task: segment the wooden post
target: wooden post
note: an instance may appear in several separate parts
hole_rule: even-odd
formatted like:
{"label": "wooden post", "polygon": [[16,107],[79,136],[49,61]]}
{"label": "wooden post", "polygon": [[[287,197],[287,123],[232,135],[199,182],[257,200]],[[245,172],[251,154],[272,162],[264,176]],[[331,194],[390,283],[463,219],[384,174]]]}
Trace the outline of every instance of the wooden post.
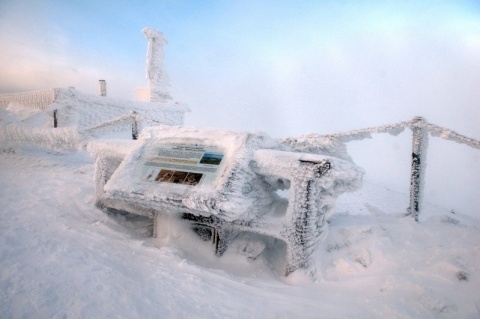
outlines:
{"label": "wooden post", "polygon": [[138,136],[138,129],[136,117],[136,114],[135,111],[132,117],[133,118],[132,129],[132,138],[133,140],[137,140]]}
{"label": "wooden post", "polygon": [[423,194],[423,190],[425,173],[425,163],[428,140],[428,132],[425,126],[426,122],[422,117],[417,117],[412,120],[412,124],[411,128],[412,132],[412,156],[411,171],[410,194],[410,205],[408,211],[409,215],[412,215],[417,222],[421,208],[421,202]]}
{"label": "wooden post", "polygon": [[54,128],[57,128],[58,125],[57,120],[57,110],[54,110],[53,114],[54,124]]}

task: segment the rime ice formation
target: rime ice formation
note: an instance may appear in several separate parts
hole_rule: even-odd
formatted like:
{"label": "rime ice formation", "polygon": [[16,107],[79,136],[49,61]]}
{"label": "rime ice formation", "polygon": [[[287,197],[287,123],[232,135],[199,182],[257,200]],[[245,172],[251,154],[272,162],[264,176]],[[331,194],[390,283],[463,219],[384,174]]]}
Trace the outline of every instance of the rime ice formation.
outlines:
{"label": "rime ice formation", "polygon": [[[89,144],[89,151],[97,158],[95,172],[97,206],[112,208],[150,217],[156,221],[167,214],[192,220],[196,225],[213,228],[217,234],[216,253],[222,254],[234,238],[243,233],[251,233],[263,235],[283,241],[288,249],[284,273],[288,274],[300,268],[314,273],[311,256],[319,240],[327,228],[327,221],[334,208],[336,198],[344,192],[357,190],[361,185],[363,170],[351,163],[334,157],[295,152],[263,134],[230,132],[217,130],[200,130],[170,126],[159,126],[145,129],[137,143],[96,141]],[[192,165],[190,156],[195,156],[199,159],[207,154],[203,148],[216,149],[222,157],[219,166],[215,166],[216,176],[209,180],[201,180],[198,185],[192,186],[181,182],[161,181],[163,172],[172,174],[194,172],[207,172],[211,167]],[[278,196],[275,191],[281,189],[291,189],[288,202]],[[166,152],[164,145],[176,145]],[[189,149],[181,152],[176,150],[180,146]]]}
{"label": "rime ice formation", "polygon": [[[74,149],[86,145],[91,139],[113,135],[119,137],[132,138],[132,124],[136,125],[139,131],[145,126],[154,126],[159,124],[178,125],[183,124],[184,114],[188,109],[184,106],[170,100],[162,103],[148,103],[127,101],[86,94],[71,88],[61,88],[49,90],[14,94],[0,94],[0,112],[2,116],[0,120],[0,141],[38,145],[58,149]],[[54,124],[58,125],[54,129]]]}
{"label": "rime ice formation", "polygon": [[418,221],[418,215],[421,209],[423,192],[425,181],[426,156],[428,145],[428,131],[425,126],[426,122],[422,117],[416,117],[411,121],[412,139],[412,152],[411,175],[411,195],[410,200],[409,213]]}
{"label": "rime ice formation", "polygon": [[291,150],[297,152],[303,152],[336,157],[354,163],[347,151],[346,143],[343,140],[331,135],[324,136],[315,134],[307,134],[296,137],[290,137],[279,139],[277,141]]}
{"label": "rime ice formation", "polygon": [[288,146],[296,151],[301,151],[334,156],[347,160],[351,160],[346,152],[346,142],[371,138],[371,134],[378,133],[388,133],[392,135],[399,135],[405,128],[409,128],[412,132],[412,156],[411,171],[410,194],[410,204],[408,211],[418,222],[418,216],[421,210],[425,176],[426,166],[426,155],[428,147],[429,135],[442,138],[448,140],[461,144],[467,145],[473,148],[480,149],[480,141],[462,135],[454,131],[429,123],[423,117],[416,117],[409,121],[355,130],[347,132],[325,135],[319,135],[313,134],[297,137],[289,137],[278,141]]}
{"label": "rime ice formation", "polygon": [[[4,113],[0,122],[0,140],[40,145],[57,149],[71,149],[85,146],[91,139],[111,135],[136,139],[143,127],[161,124],[174,125],[183,125],[184,114],[189,108],[172,100],[167,89],[167,79],[163,69],[163,46],[167,42],[162,32],[146,27],[142,31],[148,40],[146,75],[149,82],[149,87],[145,89],[140,89],[135,92],[140,102],[134,102],[94,96],[82,93],[72,88],[64,88],[13,94],[0,94],[0,113]],[[106,95],[105,80],[100,80],[100,95]]]}
{"label": "rime ice formation", "polygon": [[142,31],[148,41],[146,60],[146,76],[149,82],[150,102],[160,102],[171,99],[171,97],[167,89],[168,83],[167,77],[164,71],[163,64],[164,56],[163,45],[167,44],[167,41],[162,32],[146,26]]}
{"label": "rime ice formation", "polygon": [[56,94],[55,90],[41,90],[23,93],[0,94],[0,109],[15,108],[15,107],[26,108],[33,110],[44,110],[51,104],[55,101]]}

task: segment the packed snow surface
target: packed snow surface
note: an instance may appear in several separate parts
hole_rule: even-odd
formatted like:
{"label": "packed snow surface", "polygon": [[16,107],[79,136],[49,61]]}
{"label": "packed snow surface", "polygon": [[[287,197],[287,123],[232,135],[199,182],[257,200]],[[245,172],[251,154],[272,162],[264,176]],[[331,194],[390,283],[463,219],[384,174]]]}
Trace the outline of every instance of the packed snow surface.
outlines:
{"label": "packed snow surface", "polygon": [[161,225],[163,236],[151,238],[152,222],[145,217],[102,212],[94,206],[94,160],[85,152],[55,152],[33,147],[18,147],[3,145],[0,149],[0,318],[478,318],[480,314],[480,219],[459,215],[426,202],[419,222],[405,215],[409,197],[366,182],[360,191],[340,196],[336,211],[331,217],[328,233],[315,251],[316,278],[312,280],[299,271],[286,278],[279,275],[275,266],[275,251],[265,252],[253,260],[239,254],[232,247],[221,257],[215,256],[211,244],[202,241],[178,220],[167,221]]}

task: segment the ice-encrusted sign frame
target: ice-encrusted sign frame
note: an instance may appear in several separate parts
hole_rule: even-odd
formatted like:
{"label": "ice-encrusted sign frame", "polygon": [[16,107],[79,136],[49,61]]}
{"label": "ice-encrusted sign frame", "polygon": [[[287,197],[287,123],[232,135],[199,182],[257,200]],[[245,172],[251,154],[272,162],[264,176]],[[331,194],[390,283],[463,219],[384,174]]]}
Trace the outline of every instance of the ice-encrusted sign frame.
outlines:
{"label": "ice-encrusted sign frame", "polygon": [[[241,234],[256,234],[283,241],[286,245],[285,273],[288,274],[300,268],[313,270],[312,254],[327,225],[328,216],[332,213],[336,199],[343,192],[356,190],[361,184],[363,171],[352,163],[335,157],[291,151],[288,146],[261,133],[246,133],[215,130],[199,130],[180,127],[160,126],[145,129],[137,142],[128,146],[126,142],[96,142],[89,145],[89,149],[97,158],[95,171],[97,202],[98,207],[112,208],[150,217],[154,219],[154,236],[159,219],[166,214],[171,214],[190,221],[194,227],[209,232],[217,254],[221,255],[227,248],[232,240]],[[185,182],[190,174],[200,174],[200,170],[211,169],[215,166],[211,176],[192,185]],[[288,201],[279,197],[276,190],[290,188]],[[176,168],[179,172],[177,182],[172,182]],[[170,171],[171,175],[161,174]],[[211,154],[204,160],[206,154]]]}
{"label": "ice-encrusted sign frame", "polygon": [[[260,148],[280,148],[274,140],[262,134],[243,133],[208,130],[199,130],[168,126],[161,126],[145,130],[139,139],[137,147],[128,154],[103,188],[109,199],[114,200],[119,209],[124,205],[136,205],[146,211],[184,212],[185,209],[192,210],[194,214],[215,215],[227,220],[257,216],[258,209],[272,202],[273,198],[262,186],[258,176],[250,167],[249,163],[253,157],[253,152]],[[203,170],[214,168],[215,172],[202,177],[197,185],[193,186],[186,183],[171,183],[155,182],[163,169],[176,168],[185,173],[199,173]],[[222,154],[222,159],[218,166],[200,163],[205,154],[213,151],[217,155]],[[186,154],[188,149],[195,154],[188,158]],[[177,155],[171,155],[176,147],[176,153],[184,153]],[[182,160],[186,161],[188,165],[181,165]],[[172,152],[165,156],[169,148]],[[168,161],[176,162],[169,166]],[[196,158],[198,163],[192,163]]]}

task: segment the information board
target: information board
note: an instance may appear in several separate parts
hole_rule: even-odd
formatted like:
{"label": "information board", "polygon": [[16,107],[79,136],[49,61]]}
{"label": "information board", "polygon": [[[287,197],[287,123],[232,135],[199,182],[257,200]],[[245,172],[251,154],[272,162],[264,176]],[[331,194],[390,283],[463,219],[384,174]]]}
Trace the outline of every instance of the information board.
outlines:
{"label": "information board", "polygon": [[164,144],[155,147],[150,157],[148,157],[142,168],[142,180],[155,183],[170,183],[194,186],[212,181],[216,178],[219,171],[223,166],[224,152],[217,148],[193,144]]}

